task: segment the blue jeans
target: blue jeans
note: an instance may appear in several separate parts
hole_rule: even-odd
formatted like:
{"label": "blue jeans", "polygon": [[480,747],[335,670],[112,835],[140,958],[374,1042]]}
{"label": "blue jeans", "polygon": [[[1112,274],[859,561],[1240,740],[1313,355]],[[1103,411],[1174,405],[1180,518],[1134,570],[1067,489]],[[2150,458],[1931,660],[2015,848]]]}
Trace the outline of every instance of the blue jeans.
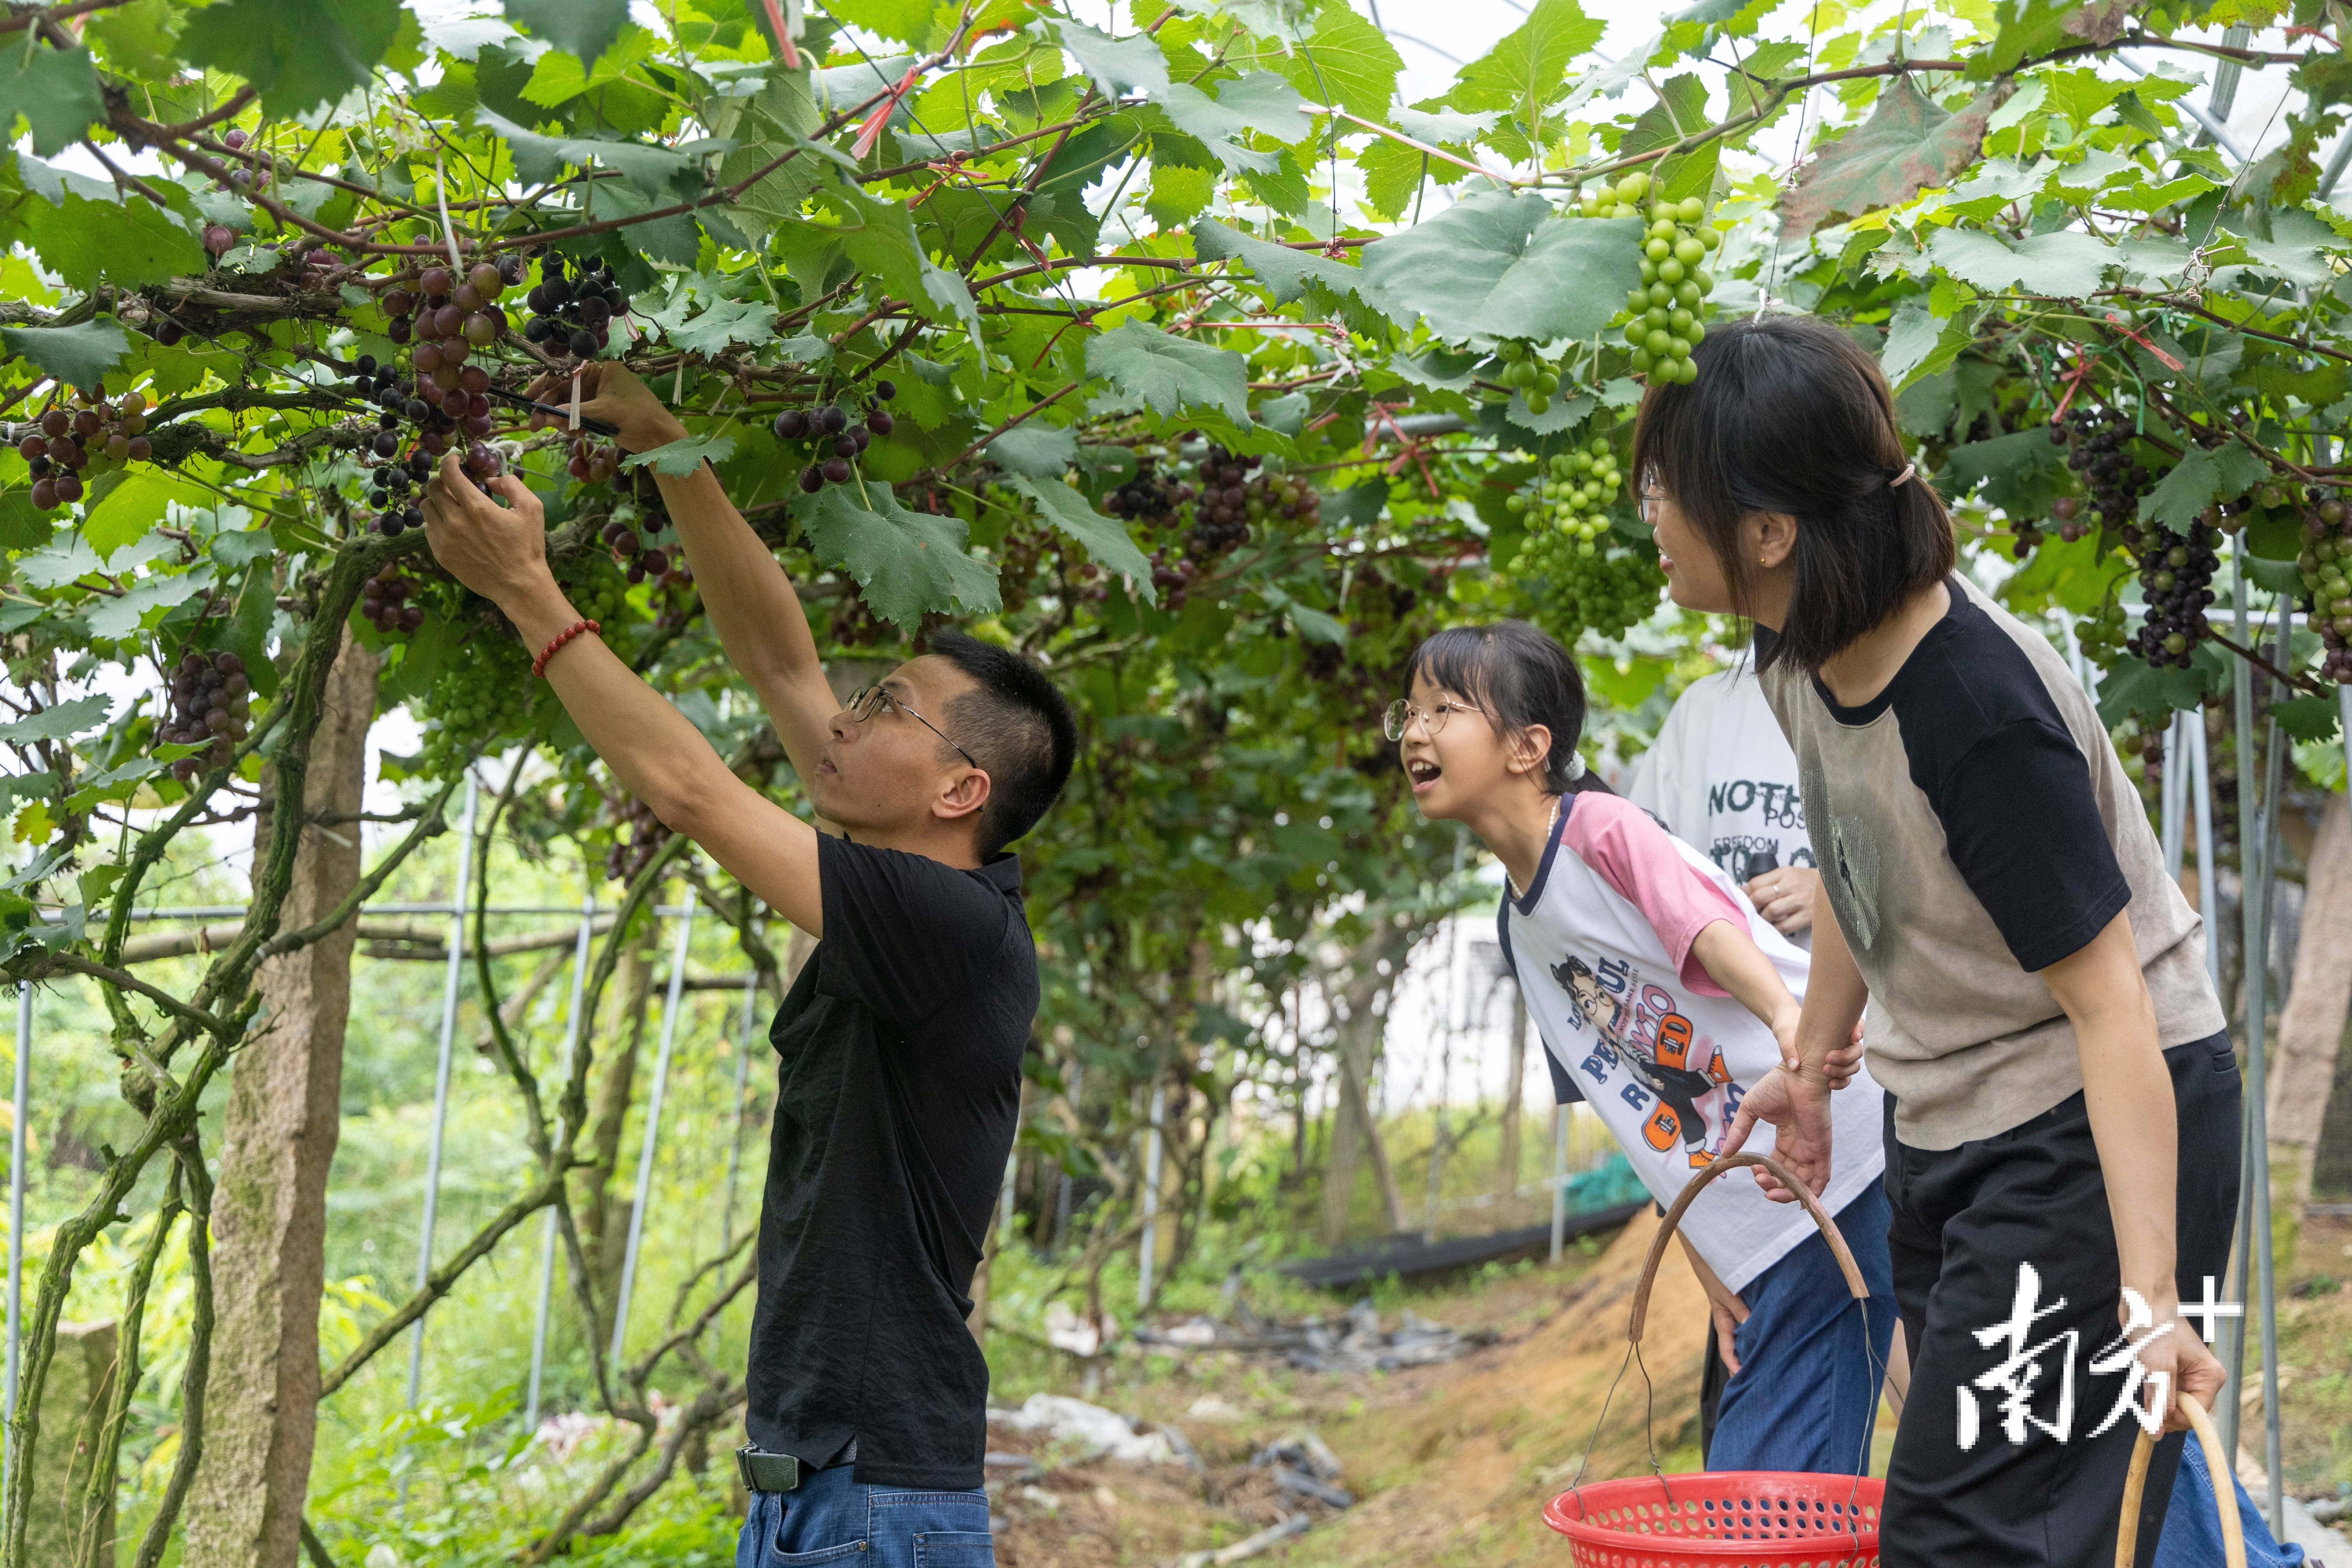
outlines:
{"label": "blue jeans", "polygon": [[[2154,1562],[2155,1568],[2220,1568],[2226,1559],[2213,1481],[2200,1443],[2191,1438],[2184,1447]],[[2303,1547],[2277,1543],[2261,1512],[2233,1477],[2233,1488],[2250,1568],[2297,1568],[2306,1561]]]}
{"label": "blue jeans", "polygon": [[785,1568],[789,1565],[824,1563],[856,1564],[860,1568],[994,1568],[988,1498],[983,1490],[919,1490],[858,1484],[853,1479],[855,1466],[845,1465],[811,1473],[799,1488],[789,1493],[755,1492],[739,1540],[736,1568]]}
{"label": "blue jeans", "polygon": [[1740,1290],[1749,1312],[1732,1340],[1740,1369],[1726,1383],[1706,1461],[1708,1469],[1853,1474],[1864,1464],[1896,1313],[1888,1237],[1892,1214],[1882,1181],[1874,1180],[1833,1217],[1871,1293],[1867,1305],[1853,1299],[1825,1239],[1816,1231]]}

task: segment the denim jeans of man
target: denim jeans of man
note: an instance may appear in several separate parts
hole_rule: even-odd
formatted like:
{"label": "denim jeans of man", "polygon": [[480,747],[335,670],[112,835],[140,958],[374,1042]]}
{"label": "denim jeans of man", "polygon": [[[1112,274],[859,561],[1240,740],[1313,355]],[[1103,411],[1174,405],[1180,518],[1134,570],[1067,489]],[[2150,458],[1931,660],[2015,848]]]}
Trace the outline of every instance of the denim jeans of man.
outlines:
{"label": "denim jeans of man", "polygon": [[1749,1312],[1734,1334],[1734,1350],[1742,1364],[1725,1387],[1704,1460],[1710,1470],[1762,1470],[1852,1474],[1867,1460],[1866,1448],[1896,1317],[1886,1237],[1890,1211],[1883,1185],[1874,1180],[1834,1217],[1871,1294],[1867,1304],[1854,1300],[1825,1240],[1816,1232],[1747,1284],[1741,1294]]}
{"label": "denim jeans of man", "polygon": [[782,1493],[755,1492],[739,1540],[736,1568],[782,1568],[801,1564],[856,1564],[858,1568],[994,1568],[988,1500],[983,1490],[924,1490],[859,1484],[853,1479],[855,1466],[844,1465],[809,1474],[797,1489]]}

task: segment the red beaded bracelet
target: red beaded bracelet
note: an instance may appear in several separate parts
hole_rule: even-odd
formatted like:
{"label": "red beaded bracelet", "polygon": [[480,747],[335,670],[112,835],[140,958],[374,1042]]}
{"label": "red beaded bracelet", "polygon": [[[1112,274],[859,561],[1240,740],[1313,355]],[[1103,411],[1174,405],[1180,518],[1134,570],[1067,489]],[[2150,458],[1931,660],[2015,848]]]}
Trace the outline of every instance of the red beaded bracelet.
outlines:
{"label": "red beaded bracelet", "polygon": [[531,669],[534,678],[541,677],[547,665],[556,653],[576,637],[583,634],[601,634],[601,626],[596,620],[583,618],[572,624],[551,639],[535,658]]}

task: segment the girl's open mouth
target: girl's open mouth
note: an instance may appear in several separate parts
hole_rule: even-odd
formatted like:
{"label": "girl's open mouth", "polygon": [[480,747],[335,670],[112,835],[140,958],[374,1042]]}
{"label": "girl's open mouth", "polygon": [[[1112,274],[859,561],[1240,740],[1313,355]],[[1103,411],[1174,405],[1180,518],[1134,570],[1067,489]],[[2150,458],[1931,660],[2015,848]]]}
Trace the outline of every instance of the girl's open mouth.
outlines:
{"label": "girl's open mouth", "polygon": [[1405,764],[1412,790],[1416,795],[1433,784],[1442,773],[1442,770],[1434,762],[1424,759],[1412,759]]}

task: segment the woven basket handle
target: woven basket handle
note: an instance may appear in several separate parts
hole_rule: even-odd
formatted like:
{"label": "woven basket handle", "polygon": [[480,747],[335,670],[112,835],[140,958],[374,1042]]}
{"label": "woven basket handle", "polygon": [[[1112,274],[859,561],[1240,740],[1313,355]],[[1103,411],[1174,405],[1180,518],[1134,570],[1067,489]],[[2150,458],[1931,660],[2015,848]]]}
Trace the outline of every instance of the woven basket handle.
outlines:
{"label": "woven basket handle", "polygon": [[[2194,1398],[2184,1392],[2178,1395],[2179,1407],[2187,1416],[2205,1455],[2220,1514],[2227,1568],[2246,1568],[2247,1559],[2234,1488],[2221,1484],[2233,1477],[2235,1469],[2226,1462],[2220,1438],[2206,1412]],[[2136,1441],[2126,1478],[2115,1561],[2118,1568],[2131,1568],[2136,1552],[2137,1526],[2145,1483],[2156,1442],[2156,1437],[2142,1428]]]}
{"label": "woven basket handle", "polygon": [[[1668,1210],[1656,1233],[1643,1268],[1633,1300],[1628,1331],[1628,1341],[1637,1345],[1643,1335],[1652,1288],[1666,1246],[1688,1208],[1710,1182],[1740,1166],[1759,1166],[1770,1172],[1801,1203],[1825,1237],[1855,1300],[1867,1301],[1870,1291],[1835,1224],[1807,1185],[1769,1155],[1741,1152],[1717,1158],[1708,1167],[1694,1175]],[[2242,1557],[2231,1563],[2233,1568],[2243,1568]]]}

